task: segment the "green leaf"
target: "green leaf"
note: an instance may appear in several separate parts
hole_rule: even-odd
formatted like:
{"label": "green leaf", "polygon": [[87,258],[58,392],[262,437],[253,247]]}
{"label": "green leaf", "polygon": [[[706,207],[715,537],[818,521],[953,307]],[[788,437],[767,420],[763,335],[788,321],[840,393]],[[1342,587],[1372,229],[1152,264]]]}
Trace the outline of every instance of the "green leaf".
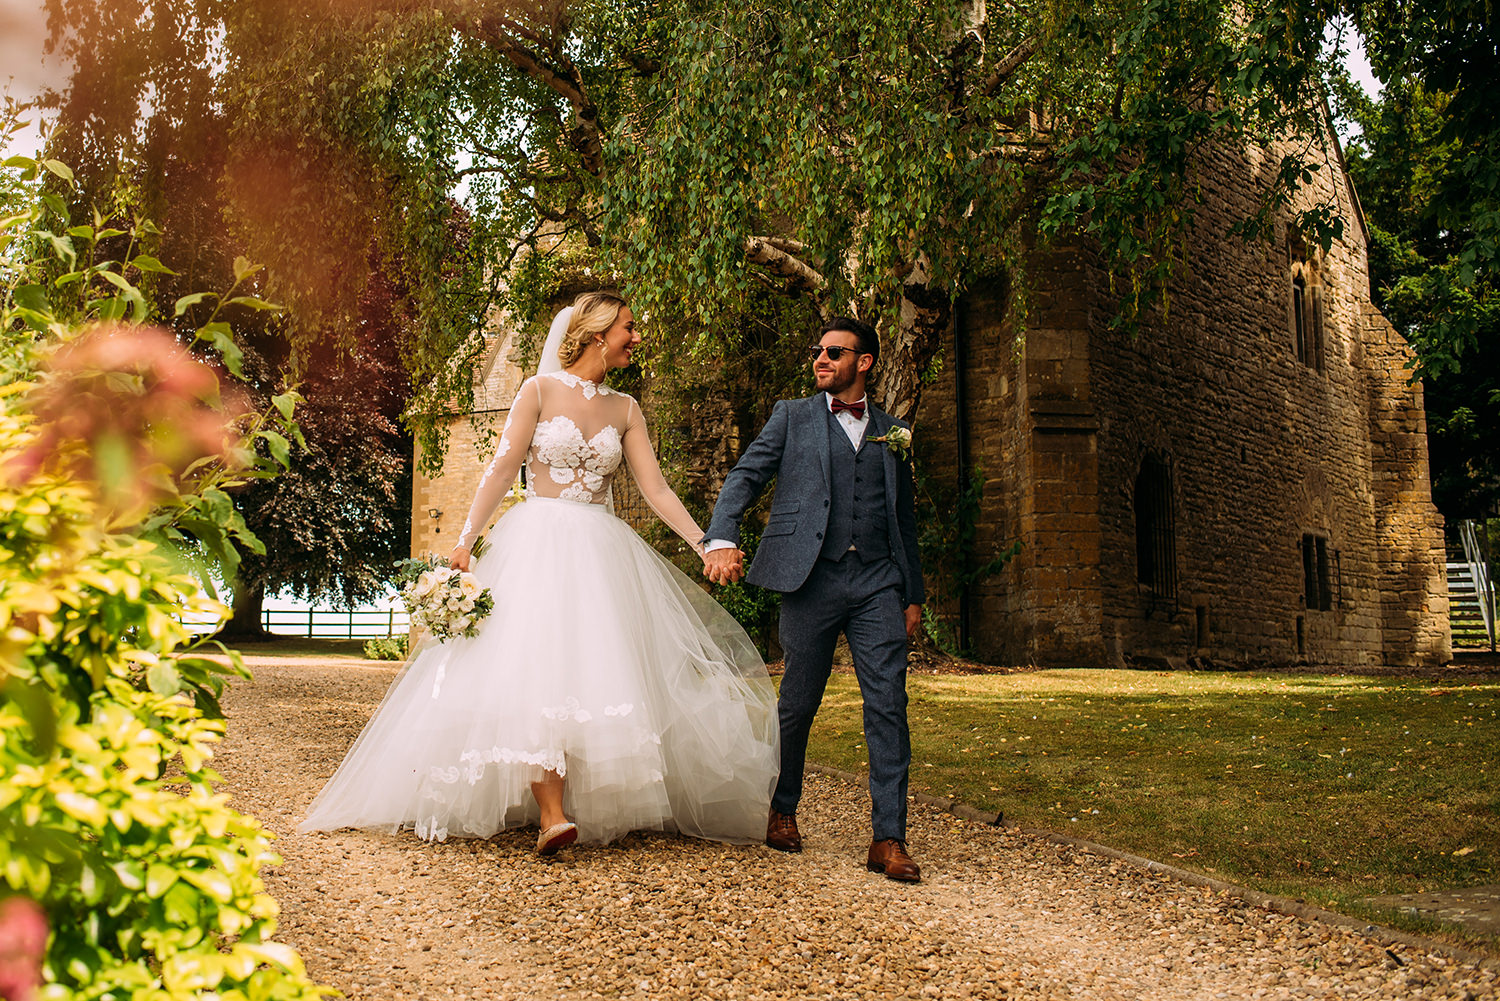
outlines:
{"label": "green leaf", "polygon": [[155,693],[164,697],[168,697],[177,694],[182,688],[182,682],[180,674],[176,667],[167,661],[159,661],[149,667],[147,671],[147,679],[150,689]]}
{"label": "green leaf", "polygon": [[272,402],[282,416],[284,420],[291,421],[296,403],[300,400],[300,395],[294,392],[287,392],[273,397]]}
{"label": "green leaf", "polygon": [[14,702],[30,730],[38,751],[43,757],[50,757],[55,746],[57,725],[56,711],[49,697],[49,691],[45,685],[30,682],[19,677],[11,676],[0,685],[0,694]]}
{"label": "green leaf", "polygon": [[153,256],[142,254],[137,256],[128,263],[132,266],[143,272],[161,273],[175,276],[178,273],[164,265]]}
{"label": "green leaf", "polygon": [[287,439],[277,432],[269,430],[264,430],[258,433],[258,437],[266,441],[272,455],[283,469],[290,469],[290,447]]}
{"label": "green leaf", "polygon": [[77,255],[70,239],[45,232],[38,234],[50,244],[55,255],[61,260],[66,262],[67,267],[72,268],[76,264]]}
{"label": "green leaf", "polygon": [[210,298],[216,298],[215,293],[200,291],[183,296],[176,300],[174,311],[174,316],[179,317],[183,315],[187,309],[196,304]]}
{"label": "green leaf", "polygon": [[199,923],[199,895],[195,889],[183,882],[177,882],[166,894],[164,900],[164,918],[174,925],[193,926]]}
{"label": "green leaf", "polygon": [[105,890],[104,883],[99,873],[85,861],[80,869],[78,886],[85,903],[92,905],[96,904],[103,898]]}
{"label": "green leaf", "polygon": [[244,378],[242,367],[243,352],[236,343],[230,325],[222,321],[215,321],[198,329],[197,334],[198,339],[209,341],[215,349],[219,351],[227,369],[237,377]]}
{"label": "green leaf", "polygon": [[108,431],[97,436],[94,440],[94,465],[97,477],[108,492],[119,492],[125,490],[135,471],[134,456],[130,442],[118,432]]}
{"label": "green leaf", "polygon": [[247,258],[243,256],[237,256],[233,263],[233,268],[236,284],[261,270],[262,266],[254,264]]}
{"label": "green leaf", "polygon": [[74,180],[74,175],[72,170],[64,163],[58,160],[49,158],[42,161],[42,166],[50,172],[62,179],[72,184]]}
{"label": "green leaf", "polygon": [[132,310],[132,319],[136,322],[143,322],[149,312],[149,307],[142,293],[121,275],[109,270],[102,270],[97,273],[107,281],[121,290],[125,300],[130,306]]}
{"label": "green leaf", "polygon": [[170,866],[163,864],[151,864],[146,878],[145,887],[147,895],[153,899],[160,898],[170,890],[178,881],[178,872]]}
{"label": "green leaf", "polygon": [[276,311],[282,311],[284,307],[253,296],[236,296],[226,301],[224,305],[241,305],[255,310]]}
{"label": "green leaf", "polygon": [[24,308],[43,313],[50,311],[50,305],[48,301],[45,288],[39,284],[28,284],[19,286],[14,290],[13,297],[15,303]]}

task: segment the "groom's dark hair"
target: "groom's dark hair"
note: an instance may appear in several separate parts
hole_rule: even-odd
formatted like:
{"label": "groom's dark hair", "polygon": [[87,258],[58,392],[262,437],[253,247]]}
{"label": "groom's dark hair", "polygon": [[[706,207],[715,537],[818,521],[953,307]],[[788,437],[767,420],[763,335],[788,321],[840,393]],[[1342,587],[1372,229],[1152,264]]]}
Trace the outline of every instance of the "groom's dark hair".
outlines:
{"label": "groom's dark hair", "polygon": [[823,324],[820,336],[832,331],[847,331],[855,335],[859,345],[859,350],[872,356],[872,370],[879,357],[879,341],[875,330],[872,326],[856,319],[844,316],[834,316]]}

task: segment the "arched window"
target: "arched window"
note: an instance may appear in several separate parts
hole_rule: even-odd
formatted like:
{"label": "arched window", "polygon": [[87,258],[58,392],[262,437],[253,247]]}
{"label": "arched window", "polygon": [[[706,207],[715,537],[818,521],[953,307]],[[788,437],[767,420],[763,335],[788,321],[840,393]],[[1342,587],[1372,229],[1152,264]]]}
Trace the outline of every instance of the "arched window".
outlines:
{"label": "arched window", "polygon": [[1290,322],[1295,355],[1298,361],[1307,366],[1321,371],[1324,367],[1323,300],[1320,277],[1315,266],[1307,260],[1298,260],[1291,265]]}
{"label": "arched window", "polygon": [[1135,484],[1134,501],[1136,524],[1137,571],[1138,581],[1155,595],[1166,598],[1174,598],[1176,593],[1175,531],[1170,470],[1163,460],[1149,453],[1143,461]]}
{"label": "arched window", "polygon": [[1305,361],[1307,353],[1306,348],[1308,335],[1307,310],[1308,291],[1305,276],[1301,273],[1301,269],[1297,267],[1294,271],[1292,282],[1292,304],[1294,341],[1296,356],[1299,361]]}

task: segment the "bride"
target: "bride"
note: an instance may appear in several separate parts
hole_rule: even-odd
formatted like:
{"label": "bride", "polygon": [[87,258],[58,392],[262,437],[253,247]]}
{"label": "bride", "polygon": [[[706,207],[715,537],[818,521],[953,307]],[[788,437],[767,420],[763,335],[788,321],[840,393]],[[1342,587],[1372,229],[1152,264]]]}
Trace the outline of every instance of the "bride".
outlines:
{"label": "bride", "polygon": [[631,830],[664,830],[735,843],[761,842],[779,760],[775,692],[750,639],[719,604],[609,512],[610,483],[623,458],[653,512],[701,554],[702,532],[661,475],[637,401],[604,385],[607,371],[627,365],[641,339],[625,300],[609,292],[584,293],[554,320],[538,374],[521,385],[450,562],[468,570],[472,545],[526,463],[527,499],[503,515],[472,572],[494,594],[494,609],[476,637],[420,646],[298,828],[303,831],[352,827],[414,830],[424,839],[490,836],[503,829],[533,823],[540,827],[537,850],[547,856],[577,839],[604,844]]}

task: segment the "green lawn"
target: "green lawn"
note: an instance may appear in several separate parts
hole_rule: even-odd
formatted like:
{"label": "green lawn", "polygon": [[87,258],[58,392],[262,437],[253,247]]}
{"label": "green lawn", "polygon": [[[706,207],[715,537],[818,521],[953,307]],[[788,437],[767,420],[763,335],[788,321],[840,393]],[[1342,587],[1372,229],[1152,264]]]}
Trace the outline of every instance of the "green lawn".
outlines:
{"label": "green lawn", "polygon": [[[1500,680],[1489,678],[1434,682],[1401,678],[1268,674],[1056,670],[1008,675],[911,676],[912,788],[1004,813],[1006,819],[1076,836],[1262,890],[1420,932],[1434,929],[1412,917],[1362,903],[1366,896],[1493,884],[1500,855],[1500,796],[1495,787]],[[835,674],[813,732],[810,759],[856,772],[866,768],[857,687],[852,674]],[[1471,944],[1494,950],[1500,940],[1459,936]]]}

